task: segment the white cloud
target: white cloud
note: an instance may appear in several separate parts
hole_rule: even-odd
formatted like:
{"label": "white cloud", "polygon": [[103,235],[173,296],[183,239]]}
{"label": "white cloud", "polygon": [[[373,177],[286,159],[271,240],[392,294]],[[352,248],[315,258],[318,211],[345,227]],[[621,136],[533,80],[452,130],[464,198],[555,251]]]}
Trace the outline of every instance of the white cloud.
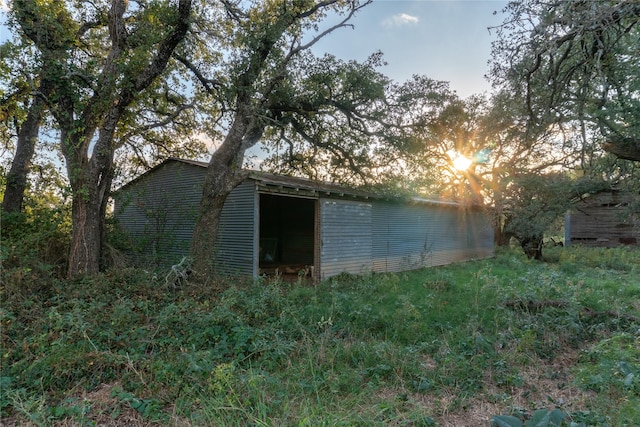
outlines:
{"label": "white cloud", "polygon": [[385,19],[381,24],[386,28],[391,28],[417,24],[419,22],[419,18],[415,16],[410,15],[406,13],[399,13]]}
{"label": "white cloud", "polygon": [[6,0],[0,0],[0,11],[9,11],[9,8],[7,3]]}

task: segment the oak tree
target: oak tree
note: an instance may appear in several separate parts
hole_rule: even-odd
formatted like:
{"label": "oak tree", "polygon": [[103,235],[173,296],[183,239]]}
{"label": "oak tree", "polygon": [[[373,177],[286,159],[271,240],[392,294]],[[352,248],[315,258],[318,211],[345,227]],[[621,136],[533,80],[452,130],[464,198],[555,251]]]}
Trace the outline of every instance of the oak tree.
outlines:
{"label": "oak tree", "polygon": [[[386,79],[375,69],[380,60],[376,54],[366,62],[341,61],[330,55],[315,57],[309,49],[321,38],[340,28],[346,27],[352,16],[371,1],[343,0],[293,0],[251,1],[223,0],[219,8],[207,11],[210,17],[195,24],[198,34],[213,36],[207,43],[215,48],[202,57],[186,51],[183,60],[209,98],[203,97],[210,107],[210,115],[215,125],[209,131],[221,139],[209,162],[204,185],[200,217],[196,224],[191,250],[196,274],[207,277],[215,273],[213,261],[214,249],[222,208],[228,195],[246,176],[243,167],[246,151],[260,142],[267,146],[280,143],[288,146],[291,160],[305,148],[328,155],[334,162],[344,164],[360,178],[366,180],[369,173],[366,165],[371,148],[372,136],[383,123],[383,110],[375,106],[384,104]],[[334,23],[324,21],[330,13]]]}
{"label": "oak tree", "polygon": [[[116,137],[120,125],[137,101],[157,80],[165,71],[175,49],[185,39],[190,25],[192,6],[191,0],[172,2],[158,1],[139,3],[132,9],[126,0],[116,0],[96,2],[66,2],[15,0],[12,5],[12,17],[18,29],[32,44],[37,51],[38,73],[32,80],[37,83],[32,94],[34,110],[34,120],[23,123],[21,130],[32,136],[37,134],[38,116],[45,108],[55,121],[59,137],[59,148],[65,160],[67,175],[72,193],[72,231],[68,275],[93,274],[100,269],[100,257],[104,235],[104,219],[114,171],[114,153],[119,141]],[[24,139],[32,145],[34,138],[30,137]]]}
{"label": "oak tree", "polygon": [[511,93],[514,103],[522,103],[528,114],[530,132],[544,131],[550,124],[562,124],[579,137],[582,144],[581,150],[588,151],[593,143],[623,159],[640,160],[640,57],[640,3],[626,0],[602,1],[564,1],[526,0],[510,2],[505,9],[507,16],[503,24],[497,28],[498,38],[493,47],[493,59],[490,75],[496,85]]}

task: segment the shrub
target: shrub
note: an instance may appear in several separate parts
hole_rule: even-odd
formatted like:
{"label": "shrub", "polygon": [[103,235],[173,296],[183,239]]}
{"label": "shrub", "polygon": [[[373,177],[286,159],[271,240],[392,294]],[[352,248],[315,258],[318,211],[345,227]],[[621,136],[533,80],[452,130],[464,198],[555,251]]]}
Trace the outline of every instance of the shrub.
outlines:
{"label": "shrub", "polygon": [[61,277],[67,262],[67,254],[70,231],[70,220],[69,213],[66,208],[54,208],[38,206],[26,208],[24,213],[1,213],[2,230],[0,248],[0,255],[3,266],[3,283],[18,282],[23,285],[43,278],[56,277]]}

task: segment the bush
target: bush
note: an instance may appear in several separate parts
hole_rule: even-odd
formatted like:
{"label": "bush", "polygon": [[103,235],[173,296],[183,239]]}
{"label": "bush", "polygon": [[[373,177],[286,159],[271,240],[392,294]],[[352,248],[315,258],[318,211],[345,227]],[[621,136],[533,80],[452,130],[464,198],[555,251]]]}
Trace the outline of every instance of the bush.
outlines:
{"label": "bush", "polygon": [[66,265],[71,226],[69,211],[65,208],[53,208],[38,206],[26,208],[24,213],[1,213],[2,230],[0,248],[0,254],[4,272],[12,277],[2,278],[5,283],[15,280],[22,282],[26,279],[32,282],[34,278],[53,277],[61,277]]}

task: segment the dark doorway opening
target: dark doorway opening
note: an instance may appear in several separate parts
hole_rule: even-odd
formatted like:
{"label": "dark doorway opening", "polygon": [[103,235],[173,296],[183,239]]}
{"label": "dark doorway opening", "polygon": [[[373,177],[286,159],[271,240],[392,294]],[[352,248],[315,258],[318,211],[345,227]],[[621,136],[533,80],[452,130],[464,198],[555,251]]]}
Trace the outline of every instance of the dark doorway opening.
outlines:
{"label": "dark doorway opening", "polygon": [[312,199],[265,194],[260,194],[260,226],[259,231],[260,241],[259,264],[260,274],[289,276],[290,277],[313,276],[313,272],[315,248],[315,223],[316,201]]}

